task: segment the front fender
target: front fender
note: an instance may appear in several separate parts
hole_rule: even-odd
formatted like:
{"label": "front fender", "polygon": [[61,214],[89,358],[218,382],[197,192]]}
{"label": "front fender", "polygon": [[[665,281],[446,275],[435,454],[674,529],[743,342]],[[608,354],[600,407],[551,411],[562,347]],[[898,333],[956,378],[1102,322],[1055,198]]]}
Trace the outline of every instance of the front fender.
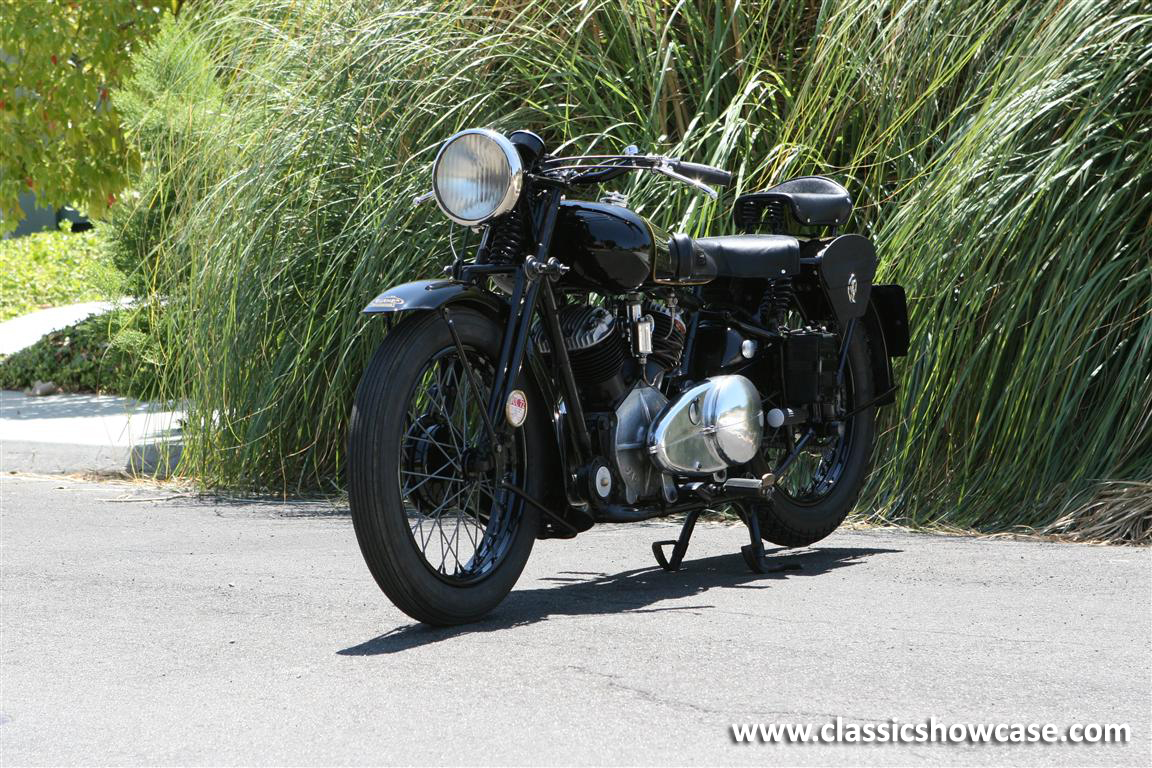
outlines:
{"label": "front fender", "polygon": [[[368,314],[394,314],[403,312],[437,310],[448,305],[472,307],[487,315],[501,328],[508,328],[509,305],[498,296],[469,284],[445,279],[415,281],[388,288],[371,301],[361,312]],[[549,425],[554,439],[538,459],[540,470],[557,480],[549,484],[549,493],[544,501],[551,509],[562,510],[569,508],[564,493],[565,487],[560,438],[553,425]],[[547,366],[529,339],[525,356],[524,369],[540,393],[541,402],[551,411],[558,401],[558,395]],[[540,538],[569,536],[549,523],[541,527]]]}
{"label": "front fender", "polygon": [[470,284],[444,279],[438,280],[422,280],[401,284],[387,289],[372,300],[361,312],[368,314],[386,314],[417,310],[433,310],[450,303],[465,303],[478,306],[483,309],[503,313],[504,305],[497,297]]}

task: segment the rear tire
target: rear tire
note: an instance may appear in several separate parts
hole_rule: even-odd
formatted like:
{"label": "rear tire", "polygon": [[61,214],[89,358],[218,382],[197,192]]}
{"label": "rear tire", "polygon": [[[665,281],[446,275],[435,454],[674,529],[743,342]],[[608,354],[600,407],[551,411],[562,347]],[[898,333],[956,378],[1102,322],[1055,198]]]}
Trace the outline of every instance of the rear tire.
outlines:
{"label": "rear tire", "polygon": [[[808,546],[828,536],[838,528],[857,502],[870,470],[875,434],[875,407],[870,407],[851,417],[850,436],[838,478],[824,496],[809,500],[795,498],[778,488],[768,500],[751,500],[744,502],[746,511],[757,514],[763,539],[778,546],[793,548]],[[848,409],[869,401],[875,396],[867,335],[859,324],[850,343],[847,372],[851,382],[851,396],[848,401]],[[761,456],[759,471],[768,471],[773,462]]]}
{"label": "rear tire", "polygon": [[[538,512],[507,491],[497,490],[502,479],[509,478],[537,499],[547,479],[529,467],[530,456],[540,455],[547,437],[544,402],[522,373],[516,386],[528,395],[528,420],[515,433],[501,465],[475,471],[466,456],[485,434],[468,393],[467,382],[446,323],[438,313],[422,312],[405,316],[383,341],[362,377],[353,404],[349,443],[349,499],[355,531],[364,558],[378,585],[399,609],[420,622],[444,626],[477,621],[501,602],[515,584],[531,552],[539,525]],[[483,372],[484,403],[500,350],[502,328],[477,310],[453,309],[451,318],[473,366]],[[456,566],[450,574],[442,553],[440,565],[428,560],[428,548],[435,545],[433,525],[440,536],[455,537],[457,548],[466,548],[471,533],[472,557],[461,563],[459,551],[452,551]],[[454,419],[462,412],[462,428],[424,421],[437,407]],[[442,383],[440,370],[457,371],[452,388]],[[417,492],[419,471],[433,481]],[[422,450],[423,463],[413,467],[415,451]],[[456,457],[447,448],[458,446],[462,449]],[[442,436],[435,442],[428,426]],[[452,543],[438,540],[443,552]],[[486,500],[480,487],[492,488]],[[421,543],[426,522],[428,541]]]}

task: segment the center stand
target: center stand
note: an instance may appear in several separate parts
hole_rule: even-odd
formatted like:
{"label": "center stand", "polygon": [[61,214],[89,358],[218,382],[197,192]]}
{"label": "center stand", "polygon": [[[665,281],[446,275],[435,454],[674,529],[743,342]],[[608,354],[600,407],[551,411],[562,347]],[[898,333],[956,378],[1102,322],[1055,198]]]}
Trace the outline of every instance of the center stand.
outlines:
{"label": "center stand", "polygon": [[[764,549],[758,517],[754,511],[746,510],[741,505],[739,515],[748,528],[751,543],[742,547],[741,551],[747,565],[753,572],[763,574],[802,570],[802,565],[794,561],[770,564]],[[688,512],[680,533],[677,539],[657,541],[652,543],[652,551],[659,565],[666,571],[676,571],[680,568],[697,521],[705,507],[699,507]],[[673,547],[670,557],[665,555],[664,548],[669,545]]]}

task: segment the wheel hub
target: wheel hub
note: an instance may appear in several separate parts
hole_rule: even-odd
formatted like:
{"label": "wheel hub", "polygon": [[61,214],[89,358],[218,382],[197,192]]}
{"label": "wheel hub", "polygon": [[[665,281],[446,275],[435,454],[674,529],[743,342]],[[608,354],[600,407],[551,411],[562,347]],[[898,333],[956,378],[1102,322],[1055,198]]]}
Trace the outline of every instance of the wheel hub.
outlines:
{"label": "wheel hub", "polygon": [[495,458],[485,446],[470,447],[465,451],[463,465],[465,479],[471,481],[487,477],[496,466]]}
{"label": "wheel hub", "polygon": [[405,446],[405,468],[420,478],[413,484],[412,499],[419,509],[426,511],[436,509],[458,490],[464,478],[460,470],[461,464],[453,454],[453,435],[450,427],[434,417],[426,415],[415,422]]}

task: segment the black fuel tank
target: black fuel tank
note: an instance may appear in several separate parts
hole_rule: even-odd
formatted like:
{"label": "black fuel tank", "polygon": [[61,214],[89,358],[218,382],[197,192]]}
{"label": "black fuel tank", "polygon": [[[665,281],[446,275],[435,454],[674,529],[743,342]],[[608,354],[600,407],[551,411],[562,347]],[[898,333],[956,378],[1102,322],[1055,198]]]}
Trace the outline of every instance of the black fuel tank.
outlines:
{"label": "black fuel tank", "polygon": [[636,289],[647,280],[650,274],[654,250],[654,243],[651,228],[642,217],[624,207],[602,203],[579,201],[563,201],[561,205],[552,242],[552,255],[572,269],[560,280],[560,286],[600,292],[624,292]]}

